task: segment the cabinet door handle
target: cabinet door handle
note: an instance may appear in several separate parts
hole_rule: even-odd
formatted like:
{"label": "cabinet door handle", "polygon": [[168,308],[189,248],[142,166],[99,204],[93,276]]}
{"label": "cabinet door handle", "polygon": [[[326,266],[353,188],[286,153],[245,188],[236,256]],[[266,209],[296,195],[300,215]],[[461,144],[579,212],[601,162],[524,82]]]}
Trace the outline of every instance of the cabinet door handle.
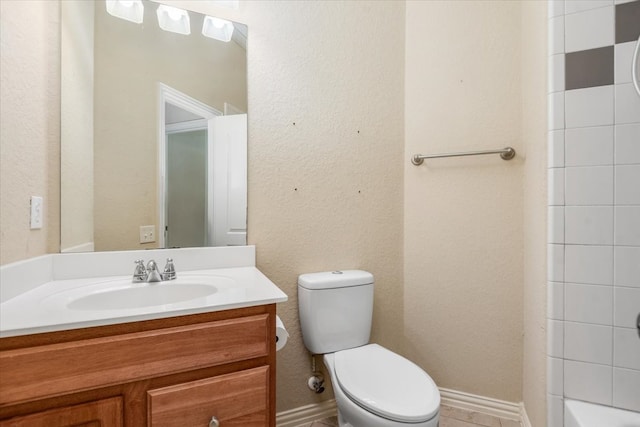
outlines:
{"label": "cabinet door handle", "polygon": [[209,422],[209,427],[218,427],[220,426],[220,422],[218,420],[214,415]]}

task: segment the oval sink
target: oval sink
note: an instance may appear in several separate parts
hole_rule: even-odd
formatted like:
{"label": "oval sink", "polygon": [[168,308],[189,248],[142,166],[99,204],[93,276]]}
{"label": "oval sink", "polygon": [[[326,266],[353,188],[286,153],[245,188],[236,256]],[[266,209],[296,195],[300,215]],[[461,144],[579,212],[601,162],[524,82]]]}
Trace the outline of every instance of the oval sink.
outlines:
{"label": "oval sink", "polygon": [[205,297],[217,292],[217,288],[211,285],[197,284],[146,284],[141,286],[107,290],[94,293],[72,300],[67,305],[68,308],[74,310],[110,310],[125,309],[172,304],[183,302],[198,298]]}
{"label": "oval sink", "polygon": [[103,281],[58,292],[48,296],[41,301],[41,305],[49,311],[65,309],[76,311],[98,311],[121,310],[150,309],[154,307],[163,307],[163,310],[177,308],[203,298],[208,298],[214,294],[223,295],[233,294],[238,287],[235,279],[229,277],[215,275],[183,274],[174,280],[154,283],[132,283],[130,278]]}

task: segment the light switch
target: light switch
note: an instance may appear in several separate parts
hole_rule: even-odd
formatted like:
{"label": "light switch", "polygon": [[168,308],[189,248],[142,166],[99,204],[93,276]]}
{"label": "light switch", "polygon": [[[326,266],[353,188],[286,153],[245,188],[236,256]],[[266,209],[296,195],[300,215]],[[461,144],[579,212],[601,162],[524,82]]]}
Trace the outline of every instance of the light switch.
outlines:
{"label": "light switch", "polygon": [[151,243],[155,242],[155,225],[146,225],[144,226],[140,226],[139,232],[140,236],[140,243]]}
{"label": "light switch", "polygon": [[43,226],[43,197],[39,196],[32,196],[30,203],[30,229],[41,229]]}

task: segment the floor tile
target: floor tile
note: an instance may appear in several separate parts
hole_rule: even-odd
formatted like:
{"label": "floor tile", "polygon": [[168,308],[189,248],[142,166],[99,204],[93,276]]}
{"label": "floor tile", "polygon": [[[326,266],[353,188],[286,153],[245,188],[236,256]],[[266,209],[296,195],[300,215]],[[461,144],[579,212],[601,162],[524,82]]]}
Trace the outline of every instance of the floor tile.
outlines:
{"label": "floor tile", "polygon": [[442,405],[441,408],[441,415],[445,417],[452,418],[485,427],[501,427],[499,418],[485,414]]}
{"label": "floor tile", "polygon": [[[439,427],[522,427],[518,421],[504,419],[481,413],[452,407],[442,404],[440,414]],[[337,416],[327,418],[315,421],[303,427],[338,427]]]}

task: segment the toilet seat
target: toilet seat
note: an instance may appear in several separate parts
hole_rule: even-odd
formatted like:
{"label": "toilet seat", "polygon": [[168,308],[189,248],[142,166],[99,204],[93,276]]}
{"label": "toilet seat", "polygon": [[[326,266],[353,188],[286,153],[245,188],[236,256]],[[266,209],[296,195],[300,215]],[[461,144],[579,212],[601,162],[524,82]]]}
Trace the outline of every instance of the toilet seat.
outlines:
{"label": "toilet seat", "polygon": [[412,362],[376,344],[370,344],[360,347],[336,352],[334,362],[336,379],[345,395],[354,402],[368,411],[386,419],[407,423],[417,423],[427,421],[438,414],[440,403],[439,391],[429,375]]}

